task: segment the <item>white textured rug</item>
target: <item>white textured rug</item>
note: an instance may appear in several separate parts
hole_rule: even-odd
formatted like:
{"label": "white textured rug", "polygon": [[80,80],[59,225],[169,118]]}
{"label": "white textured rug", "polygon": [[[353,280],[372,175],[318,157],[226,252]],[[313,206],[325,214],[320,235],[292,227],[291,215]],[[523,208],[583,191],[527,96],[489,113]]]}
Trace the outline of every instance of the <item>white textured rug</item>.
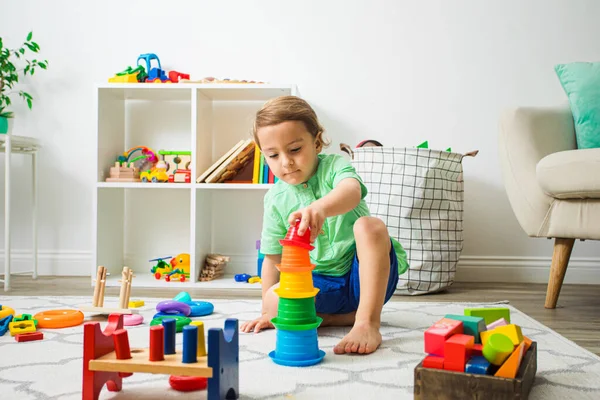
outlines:
{"label": "white textured rug", "polygon": [[[240,334],[240,399],[413,399],[413,370],[423,357],[423,331],[446,313],[461,314],[464,308],[481,306],[473,303],[411,303],[393,302],[385,305],[382,331],[384,342],[375,354],[364,356],[334,355],[332,347],[348,332],[349,328],[319,328],[319,347],[327,353],[323,362],[313,367],[297,368],[278,366],[267,355],[275,346],[275,331],[271,330],[257,334]],[[57,330],[44,330],[44,341],[18,343],[8,333],[0,338],[0,399],[49,399],[72,400],[81,398],[82,363],[82,326]],[[538,370],[535,384],[530,399],[600,399],[600,358],[511,307],[511,311],[511,319],[522,328],[525,335],[538,342]],[[100,399],[161,399],[165,398],[206,399],[206,392],[181,393],[171,389],[166,375],[135,374],[123,380],[123,391],[114,393],[103,390]],[[14,308],[17,313],[33,314],[45,310],[89,305],[90,297],[0,297],[0,303]],[[260,300],[211,300],[216,307],[212,315],[198,319],[205,321],[206,328],[223,327],[223,320],[228,317],[238,318],[241,322],[256,317],[260,309]],[[143,325],[128,328],[131,347],[148,347],[148,324],[158,302],[166,299],[144,299],[146,303],[141,310],[146,320]],[[105,306],[115,305],[118,299],[106,297]],[[177,345],[181,347],[182,335],[177,334]]]}

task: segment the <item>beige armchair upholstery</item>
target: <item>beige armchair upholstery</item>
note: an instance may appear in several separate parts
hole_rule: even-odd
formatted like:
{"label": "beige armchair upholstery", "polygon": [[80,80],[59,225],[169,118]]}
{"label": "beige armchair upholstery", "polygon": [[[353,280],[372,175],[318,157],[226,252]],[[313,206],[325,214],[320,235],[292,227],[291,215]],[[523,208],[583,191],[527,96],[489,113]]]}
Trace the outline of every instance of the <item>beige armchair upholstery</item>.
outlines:
{"label": "beige armchair upholstery", "polygon": [[600,149],[588,149],[576,150],[576,141],[572,114],[568,108],[522,108],[510,109],[501,116],[499,138],[499,156],[504,183],[511,206],[523,230],[531,237],[555,238],[555,242],[545,305],[546,308],[555,308],[566,271],[575,239],[600,240]]}

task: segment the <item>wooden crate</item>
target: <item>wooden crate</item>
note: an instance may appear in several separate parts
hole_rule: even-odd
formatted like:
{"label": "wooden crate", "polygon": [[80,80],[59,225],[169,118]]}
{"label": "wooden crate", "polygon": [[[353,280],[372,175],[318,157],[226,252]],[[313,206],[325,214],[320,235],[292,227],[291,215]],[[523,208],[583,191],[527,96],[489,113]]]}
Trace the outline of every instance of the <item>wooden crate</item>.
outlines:
{"label": "wooden crate", "polygon": [[453,399],[462,400],[470,399],[503,400],[514,399],[527,400],[533,384],[537,369],[537,343],[533,342],[523,359],[515,379],[500,378],[489,375],[482,375],[449,371],[422,367],[422,362],[415,367],[414,374],[414,400],[449,400]]}

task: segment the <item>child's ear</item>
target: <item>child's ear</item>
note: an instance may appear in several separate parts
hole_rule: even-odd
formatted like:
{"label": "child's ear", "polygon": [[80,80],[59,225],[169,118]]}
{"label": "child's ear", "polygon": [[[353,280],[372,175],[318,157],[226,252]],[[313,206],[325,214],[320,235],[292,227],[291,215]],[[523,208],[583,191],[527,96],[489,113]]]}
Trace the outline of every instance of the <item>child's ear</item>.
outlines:
{"label": "child's ear", "polygon": [[315,144],[317,153],[319,153],[321,152],[323,148],[322,133],[323,132],[318,132],[317,136],[315,138]]}

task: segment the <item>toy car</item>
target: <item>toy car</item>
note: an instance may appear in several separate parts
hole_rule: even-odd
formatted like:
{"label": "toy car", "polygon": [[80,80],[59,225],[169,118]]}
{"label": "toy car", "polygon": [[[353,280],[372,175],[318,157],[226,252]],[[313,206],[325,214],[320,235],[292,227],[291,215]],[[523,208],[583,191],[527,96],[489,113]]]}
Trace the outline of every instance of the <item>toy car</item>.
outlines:
{"label": "toy car", "polygon": [[166,171],[168,166],[163,161],[159,161],[156,165],[156,167],[152,169],[145,171],[140,174],[140,178],[142,182],[146,182],[151,181],[155,183],[158,182],[169,182],[169,177]]}

